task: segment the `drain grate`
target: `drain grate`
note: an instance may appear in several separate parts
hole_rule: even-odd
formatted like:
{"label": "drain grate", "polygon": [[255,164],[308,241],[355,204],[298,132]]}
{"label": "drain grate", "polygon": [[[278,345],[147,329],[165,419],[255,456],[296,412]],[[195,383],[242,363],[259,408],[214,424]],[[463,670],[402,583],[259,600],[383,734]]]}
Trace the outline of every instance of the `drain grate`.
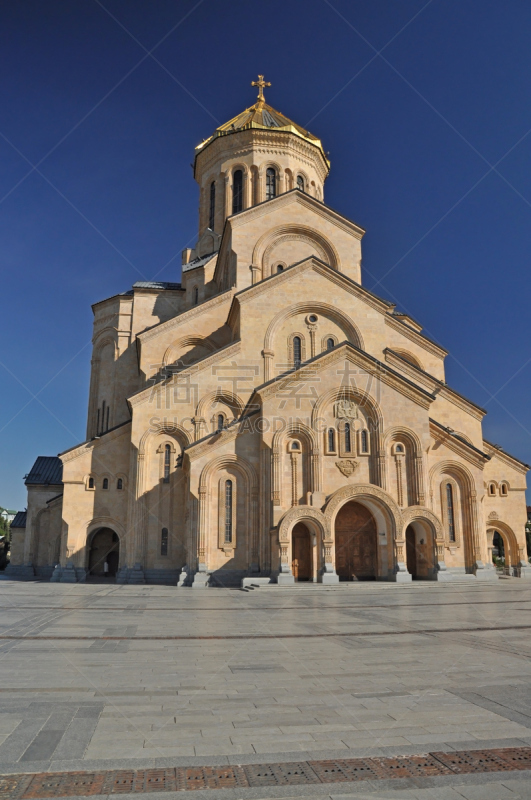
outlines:
{"label": "drain grate", "polygon": [[531,769],[531,747],[529,748],[521,747],[523,748],[509,748],[490,751],[495,755],[510,764],[512,769]]}
{"label": "drain grate", "polygon": [[250,787],[281,785],[290,785],[320,783],[319,779],[310,765],[306,762],[293,762],[284,764],[250,765],[243,766]]}
{"label": "drain grate", "polygon": [[372,759],[347,759],[341,760],[310,761],[309,764],[321,782],[326,783],[367,780],[378,780],[380,777],[377,767]]}
{"label": "drain grate", "polygon": [[178,784],[178,789],[192,790],[197,789],[216,789],[229,788],[248,787],[249,785],[244,772],[242,768],[238,766],[230,767],[213,767],[179,768],[176,771],[176,777]]}
{"label": "drain grate", "polygon": [[221,766],[184,767],[138,770],[111,770],[98,772],[41,773],[0,776],[0,800],[40,800],[70,796],[85,797],[99,795],[139,794],[162,792],[176,792],[215,789],[255,788],[271,786],[322,784],[399,779],[444,775],[531,770],[531,747],[475,750],[446,753],[440,752],[391,758],[381,757],[350,759],[336,759],[280,763]]}
{"label": "drain grate", "polygon": [[389,758],[374,758],[370,760],[378,766],[378,778],[400,778],[423,777],[448,774],[452,773],[451,769],[431,755],[421,755],[416,756]]}
{"label": "drain grate", "polygon": [[434,757],[446,766],[454,773],[460,774],[478,772],[509,771],[513,769],[509,763],[496,755],[498,751],[488,750],[477,750],[475,751],[463,751],[452,753],[432,753]]}

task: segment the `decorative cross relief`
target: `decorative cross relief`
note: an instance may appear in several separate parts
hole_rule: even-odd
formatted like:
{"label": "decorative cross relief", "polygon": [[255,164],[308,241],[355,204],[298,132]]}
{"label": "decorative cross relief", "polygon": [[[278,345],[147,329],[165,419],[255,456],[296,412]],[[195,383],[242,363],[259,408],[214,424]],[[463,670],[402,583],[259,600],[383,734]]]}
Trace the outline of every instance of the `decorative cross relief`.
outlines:
{"label": "decorative cross relief", "polygon": [[352,459],[343,459],[335,462],[336,466],[339,470],[345,477],[349,477],[352,475],[359,465],[359,463]]}

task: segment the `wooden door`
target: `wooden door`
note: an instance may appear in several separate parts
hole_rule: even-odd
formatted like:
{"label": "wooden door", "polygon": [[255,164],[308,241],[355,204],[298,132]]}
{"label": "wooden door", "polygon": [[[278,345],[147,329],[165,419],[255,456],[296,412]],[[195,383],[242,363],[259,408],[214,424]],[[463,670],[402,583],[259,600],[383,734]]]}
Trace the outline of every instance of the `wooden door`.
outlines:
{"label": "wooden door", "polygon": [[335,526],[335,556],[337,573],[342,580],[374,580],[377,574],[376,525],[371,513],[361,504],[351,501],[341,508],[337,516]]}
{"label": "wooden door", "polygon": [[292,572],[298,581],[308,581],[312,580],[312,552],[310,534],[308,528],[302,523],[297,523],[293,529],[292,536]]}

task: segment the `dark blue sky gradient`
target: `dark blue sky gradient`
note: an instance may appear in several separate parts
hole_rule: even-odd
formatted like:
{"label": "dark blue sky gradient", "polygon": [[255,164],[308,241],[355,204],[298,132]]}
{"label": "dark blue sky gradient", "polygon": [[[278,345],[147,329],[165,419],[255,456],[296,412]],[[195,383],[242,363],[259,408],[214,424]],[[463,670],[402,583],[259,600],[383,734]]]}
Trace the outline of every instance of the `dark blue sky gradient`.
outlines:
{"label": "dark blue sky gradient", "polygon": [[364,286],[393,301],[423,324],[425,333],[451,351],[446,362],[448,383],[490,411],[484,423],[485,436],[531,464],[531,341],[529,330],[531,227],[531,57],[531,4],[526,0],[358,0],[172,1],[96,0],[5,0],[0,6],[0,247],[2,271],[2,327],[0,417],[0,506],[25,508],[23,477],[37,456],[55,454],[85,439],[93,303],[129,288],[136,279],[180,280],[180,250],[195,243],[198,194],[190,168],[195,144],[255,100],[250,83],[260,71],[274,84],[265,94],[269,103],[321,137],[333,163],[325,191],[325,202],[368,230],[363,242]]}

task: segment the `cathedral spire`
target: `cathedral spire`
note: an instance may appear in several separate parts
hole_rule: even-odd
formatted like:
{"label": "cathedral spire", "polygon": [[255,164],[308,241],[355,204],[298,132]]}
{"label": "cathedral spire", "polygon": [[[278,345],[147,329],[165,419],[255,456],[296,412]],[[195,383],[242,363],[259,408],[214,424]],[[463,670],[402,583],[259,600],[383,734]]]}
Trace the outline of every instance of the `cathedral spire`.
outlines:
{"label": "cathedral spire", "polygon": [[251,86],[256,86],[259,90],[257,98],[257,105],[262,106],[265,104],[265,99],[263,91],[264,87],[270,87],[272,82],[266,82],[263,75],[258,75],[258,81],[252,81]]}

